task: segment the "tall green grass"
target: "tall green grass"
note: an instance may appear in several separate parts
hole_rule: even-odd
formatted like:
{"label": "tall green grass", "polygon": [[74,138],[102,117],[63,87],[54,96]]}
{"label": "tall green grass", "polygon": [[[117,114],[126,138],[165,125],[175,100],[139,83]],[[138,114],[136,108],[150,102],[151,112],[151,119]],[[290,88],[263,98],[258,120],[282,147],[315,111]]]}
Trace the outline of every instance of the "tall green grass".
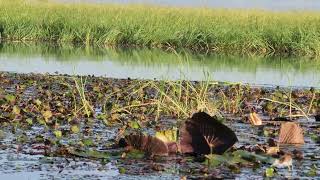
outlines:
{"label": "tall green grass", "polygon": [[194,8],[180,8],[137,5],[65,4],[32,0],[0,0],[0,29],[1,39],[8,41],[46,41],[64,43],[79,43],[87,45],[114,46],[133,46],[169,49],[187,48],[194,51],[209,52],[216,52],[249,54],[253,53],[258,54],[294,55],[301,56],[320,56],[320,13],[296,11],[288,12],[276,12],[257,10],[237,10]]}

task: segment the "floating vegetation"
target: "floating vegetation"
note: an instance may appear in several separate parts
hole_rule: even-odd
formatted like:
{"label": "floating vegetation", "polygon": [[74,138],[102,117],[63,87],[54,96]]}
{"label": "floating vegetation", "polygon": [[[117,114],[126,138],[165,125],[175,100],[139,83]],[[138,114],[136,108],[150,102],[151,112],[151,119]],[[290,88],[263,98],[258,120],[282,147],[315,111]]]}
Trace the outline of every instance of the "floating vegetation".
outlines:
{"label": "floating vegetation", "polygon": [[249,118],[250,123],[253,125],[257,126],[262,125],[262,121],[260,117],[254,112],[252,113],[250,113]]}
{"label": "floating vegetation", "polygon": [[[206,177],[224,178],[249,177],[253,174],[258,177],[286,177],[287,167],[301,177],[308,177],[317,174],[318,161],[317,150],[319,127],[315,120],[320,105],[318,101],[320,95],[318,89],[294,89],[250,87],[238,84],[229,84],[207,80],[203,82],[175,81],[156,81],[129,79],[114,79],[98,77],[28,74],[20,74],[0,72],[0,125],[2,129],[0,133],[0,150],[11,155],[32,157],[37,156],[44,158],[40,161],[45,164],[64,164],[57,169],[64,175],[64,169],[72,169],[73,165],[89,161],[93,164],[84,166],[105,170],[107,165],[113,167],[118,175],[123,177],[136,175],[140,178],[146,178],[155,173],[169,174],[171,178],[188,177],[196,179]],[[282,133],[279,125],[290,121],[299,121],[300,127],[304,132],[305,144],[298,147],[280,144],[276,141]],[[196,145],[191,147],[198,156],[181,153],[184,138],[198,140]],[[262,121],[262,126],[253,126],[247,121],[253,109]],[[130,150],[123,138],[128,139],[131,146],[142,151]],[[7,160],[16,156],[2,156]],[[53,172],[54,168],[49,168],[44,171]],[[193,114],[198,111],[206,111],[209,115],[203,112]],[[33,168],[22,166],[24,170]],[[183,132],[189,132],[185,138]],[[304,166],[311,167],[304,171]],[[8,142],[14,143],[13,147]],[[231,133],[225,134],[226,130]]]}

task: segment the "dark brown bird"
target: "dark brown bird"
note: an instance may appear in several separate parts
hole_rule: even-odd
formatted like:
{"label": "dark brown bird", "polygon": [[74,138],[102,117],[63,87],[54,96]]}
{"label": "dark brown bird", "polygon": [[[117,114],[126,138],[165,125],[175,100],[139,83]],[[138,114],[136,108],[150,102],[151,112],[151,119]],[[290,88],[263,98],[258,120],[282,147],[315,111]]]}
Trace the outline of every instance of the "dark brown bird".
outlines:
{"label": "dark brown bird", "polygon": [[211,116],[204,112],[198,112],[193,115],[191,119],[187,120],[180,129],[180,149],[182,153],[186,153],[207,154],[211,153],[216,154],[222,154],[228,149],[235,144],[238,140],[234,132],[229,128],[217,120],[217,118]]}
{"label": "dark brown bird", "polygon": [[200,154],[208,154],[212,153],[217,154],[222,154],[228,149],[236,143],[238,139],[233,131],[213,117],[204,112],[198,112],[193,115],[191,119],[189,119],[184,123],[180,129],[179,137],[180,141],[178,143],[174,142],[164,142],[158,138],[141,134],[138,135],[132,134],[125,137],[125,142],[128,146],[147,152],[145,153],[152,156],[157,155],[164,156],[173,153],[179,152],[183,153]]}
{"label": "dark brown bird", "polygon": [[125,141],[127,146],[136,149],[143,151],[147,154],[145,155],[152,156],[156,155],[159,156],[167,156],[169,153],[168,147],[166,143],[155,137],[150,136],[141,134],[132,134],[125,137]]}

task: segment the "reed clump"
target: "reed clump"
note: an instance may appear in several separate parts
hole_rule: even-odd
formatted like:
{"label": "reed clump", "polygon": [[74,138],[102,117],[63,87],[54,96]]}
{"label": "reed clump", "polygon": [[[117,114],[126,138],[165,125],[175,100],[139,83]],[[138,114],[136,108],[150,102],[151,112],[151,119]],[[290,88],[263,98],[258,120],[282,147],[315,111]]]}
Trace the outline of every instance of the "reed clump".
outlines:
{"label": "reed clump", "polygon": [[187,48],[194,51],[209,52],[222,52],[248,54],[264,54],[309,56],[313,57],[320,54],[320,12],[297,11],[293,12],[278,12],[255,10],[234,10],[199,8],[183,8],[148,6],[144,5],[82,4],[66,4],[42,1],[10,0],[0,0],[0,36],[2,40],[11,41],[44,41],[64,43],[78,43],[87,45],[116,46],[132,46],[169,49]]}

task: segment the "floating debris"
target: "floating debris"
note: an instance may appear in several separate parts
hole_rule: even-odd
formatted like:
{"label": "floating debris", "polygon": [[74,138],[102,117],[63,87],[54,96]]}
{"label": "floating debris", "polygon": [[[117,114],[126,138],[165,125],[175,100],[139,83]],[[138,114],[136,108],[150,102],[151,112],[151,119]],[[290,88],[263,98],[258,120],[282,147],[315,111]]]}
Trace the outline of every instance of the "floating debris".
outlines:
{"label": "floating debris", "polygon": [[280,150],[278,146],[274,147],[268,147],[266,153],[266,154],[271,155],[276,155],[279,151],[280,153]]}
{"label": "floating debris", "polygon": [[253,125],[258,126],[262,125],[262,121],[260,117],[254,112],[252,113],[250,113],[249,118],[250,123]]}
{"label": "floating debris", "polygon": [[292,122],[288,122],[281,124],[281,125],[279,137],[279,143],[282,144],[304,144],[304,140],[303,131],[301,127],[300,127],[298,123]]}

